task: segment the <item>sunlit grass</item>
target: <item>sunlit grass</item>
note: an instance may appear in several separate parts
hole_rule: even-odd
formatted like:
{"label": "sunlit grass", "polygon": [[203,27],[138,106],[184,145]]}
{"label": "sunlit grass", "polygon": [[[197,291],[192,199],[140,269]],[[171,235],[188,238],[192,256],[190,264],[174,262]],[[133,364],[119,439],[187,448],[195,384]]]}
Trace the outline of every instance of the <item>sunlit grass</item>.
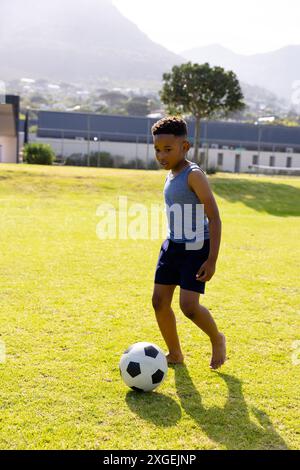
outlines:
{"label": "sunlit grass", "polygon": [[11,449],[257,449],[299,448],[299,365],[292,358],[294,341],[300,340],[299,318],[299,208],[300,180],[296,178],[218,174],[209,178],[218,203],[223,224],[222,242],[216,273],[199,300],[210,309],[222,331],[227,335],[229,360],[219,374],[209,370],[210,349],[208,339],[180,312],[176,288],[173,304],[187,367],[170,368],[166,382],[153,393],[141,395],[127,389],[120,379],[118,368],[119,357],[128,345],[137,341],[153,341],[166,350],[157,326],[151,303],[155,265],[162,240],[101,240],[96,236],[97,208],[103,201],[117,205],[119,195],[128,196],[128,202],[161,203],[165,171],[123,170],[0,164],[0,254],[1,340],[6,348],[6,361],[0,365],[0,448]]}

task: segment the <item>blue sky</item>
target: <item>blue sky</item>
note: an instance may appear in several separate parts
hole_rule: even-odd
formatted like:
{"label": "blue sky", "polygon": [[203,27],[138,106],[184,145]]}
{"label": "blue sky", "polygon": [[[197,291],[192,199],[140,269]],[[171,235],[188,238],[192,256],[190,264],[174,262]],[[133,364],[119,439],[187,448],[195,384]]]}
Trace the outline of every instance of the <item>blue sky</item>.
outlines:
{"label": "blue sky", "polygon": [[180,52],[186,49],[218,43],[238,53],[251,54],[273,51],[289,44],[300,44],[300,0],[204,0],[112,0],[114,5],[154,41],[159,43],[175,52]]}

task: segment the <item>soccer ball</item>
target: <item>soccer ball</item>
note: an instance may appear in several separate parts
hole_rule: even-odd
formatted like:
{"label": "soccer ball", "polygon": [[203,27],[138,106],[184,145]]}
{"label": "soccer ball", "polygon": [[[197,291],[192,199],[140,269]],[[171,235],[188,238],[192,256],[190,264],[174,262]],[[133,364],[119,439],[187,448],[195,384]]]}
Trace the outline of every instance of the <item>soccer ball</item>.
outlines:
{"label": "soccer ball", "polygon": [[119,366],[121,376],[126,385],[127,385],[134,390],[142,392],[151,391],[160,385],[164,380],[167,374],[168,366],[166,357],[162,350],[155,344],[147,342],[139,342],[130,346],[122,355]]}

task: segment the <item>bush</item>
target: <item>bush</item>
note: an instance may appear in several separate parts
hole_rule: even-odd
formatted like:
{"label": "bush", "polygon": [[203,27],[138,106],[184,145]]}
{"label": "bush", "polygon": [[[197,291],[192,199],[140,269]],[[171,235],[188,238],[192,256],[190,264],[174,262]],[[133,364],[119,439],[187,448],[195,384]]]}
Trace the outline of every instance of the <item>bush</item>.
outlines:
{"label": "bush", "polygon": [[[124,161],[124,157],[117,155],[113,156],[108,152],[90,152],[90,166],[93,167],[102,167],[113,167],[127,169],[146,169],[146,162],[139,158],[135,158],[128,161]],[[76,166],[87,166],[87,154],[75,153],[68,156],[65,160],[65,165]],[[153,169],[158,170],[159,168],[155,159],[151,159],[148,165],[148,169]]]}
{"label": "bush", "polygon": [[[100,167],[114,167],[114,160],[112,156],[107,152],[90,152],[90,166],[93,167]],[[88,161],[87,154],[83,155],[78,153],[74,153],[65,159],[65,165],[76,166],[87,166]]]}
{"label": "bush", "polygon": [[64,164],[68,166],[85,166],[85,161],[86,157],[80,153],[75,153],[65,158],[65,160]]}
{"label": "bush", "polygon": [[152,158],[148,164],[148,169],[154,170],[158,170],[159,168],[158,162],[155,160],[153,159]]}
{"label": "bush", "polygon": [[90,166],[95,167],[97,167],[99,162],[99,167],[114,167],[114,160],[112,156],[111,156],[109,152],[92,152],[90,155]]}
{"label": "bush", "polygon": [[214,167],[209,167],[206,171],[207,174],[215,174],[218,170],[218,168]]}
{"label": "bush", "polygon": [[120,168],[135,169],[145,169],[145,162],[142,160],[138,158],[134,159],[131,159],[130,161],[121,164]]}
{"label": "bush", "polygon": [[33,164],[52,165],[55,158],[54,152],[50,145],[46,144],[38,143],[29,143],[24,146],[23,157],[23,161],[29,164]]}

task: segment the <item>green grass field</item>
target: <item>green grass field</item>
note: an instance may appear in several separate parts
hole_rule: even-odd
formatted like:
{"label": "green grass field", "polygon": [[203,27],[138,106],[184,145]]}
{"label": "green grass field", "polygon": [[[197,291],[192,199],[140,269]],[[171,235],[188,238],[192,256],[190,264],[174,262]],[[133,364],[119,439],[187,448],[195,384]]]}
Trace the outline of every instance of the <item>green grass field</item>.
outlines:
{"label": "green grass field", "polygon": [[103,202],[116,203],[118,195],[128,196],[129,202],[162,203],[162,190],[166,173],[162,171],[107,169],[0,164],[0,298],[1,346],[7,350],[0,367],[0,449],[300,449],[299,409],[300,347],[299,278],[300,178],[216,174],[209,179],[218,203],[223,224],[222,243],[216,272],[199,301],[210,309],[220,328],[227,336],[229,360],[218,373],[209,370],[210,350],[209,340],[178,308],[178,287],[172,300],[187,365],[170,368],[166,381],[153,393],[139,394],[126,388],[119,375],[118,365],[121,354],[132,342],[151,341],[166,349],[157,326],[151,302],[155,266],[162,240],[101,240],[96,236],[97,208]]}

